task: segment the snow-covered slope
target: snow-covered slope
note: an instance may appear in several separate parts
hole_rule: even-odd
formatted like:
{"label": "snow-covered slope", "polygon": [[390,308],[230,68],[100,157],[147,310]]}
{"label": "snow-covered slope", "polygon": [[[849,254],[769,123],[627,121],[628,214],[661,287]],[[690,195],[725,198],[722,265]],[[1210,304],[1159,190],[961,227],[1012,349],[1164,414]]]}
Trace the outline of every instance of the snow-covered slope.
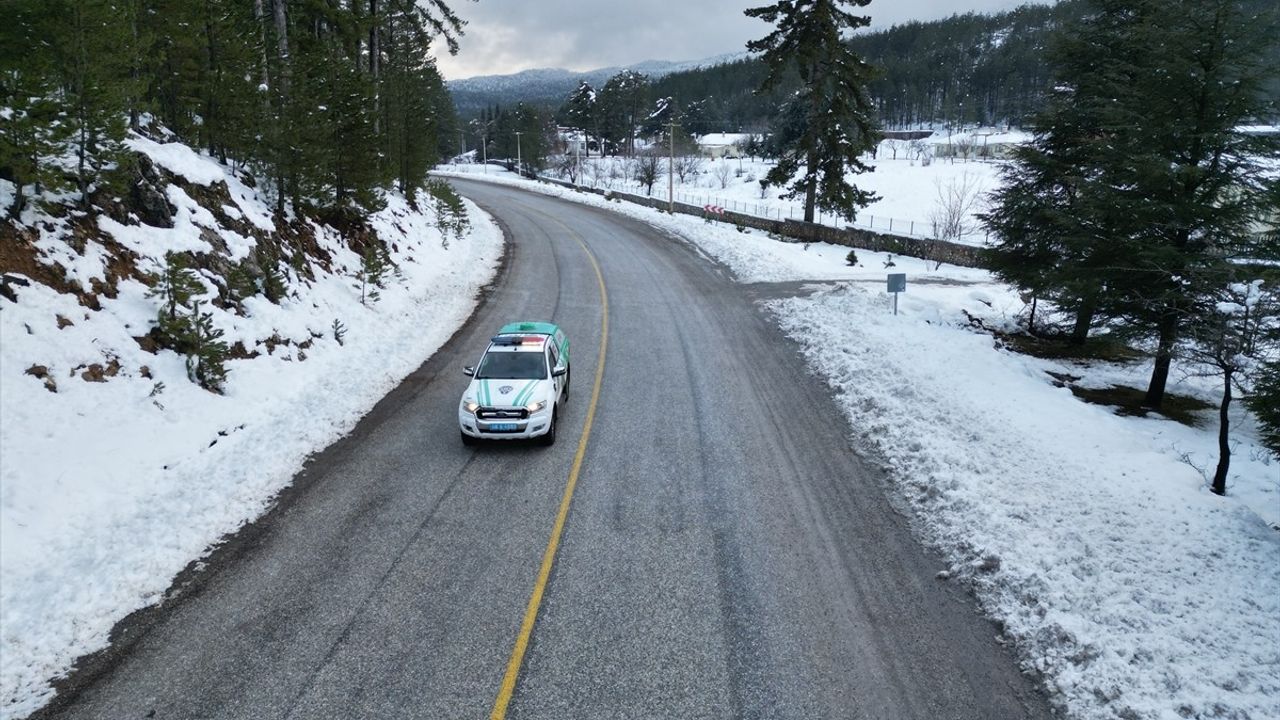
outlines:
{"label": "snow-covered slope", "polygon": [[[173,577],[223,536],[261,513],[309,455],[340,437],[382,396],[435,351],[468,316],[503,253],[501,232],[483,212],[468,203],[471,230],[461,237],[443,237],[430,210],[418,210],[396,194],[368,221],[345,219],[341,230],[300,216],[278,223],[258,193],[231,170],[182,146],[135,137],[129,142],[151,177],[143,190],[109,204],[109,215],[57,209],[56,215],[28,212],[21,223],[0,228],[6,284],[0,303],[0,685],[0,717],[23,717],[50,698],[49,680],[66,671],[76,657],[103,647],[113,623],[135,609],[158,602]],[[233,350],[224,395],[207,392],[189,380],[183,355],[155,347],[151,333],[160,304],[143,278],[161,269],[168,251],[188,252],[203,284],[202,303]],[[361,303],[361,250],[384,242],[393,266],[376,301]],[[258,291],[233,301],[228,279],[237,270],[261,291],[271,258],[278,258],[287,289],[275,303]],[[170,228],[141,223],[139,213],[154,215],[153,221]]]}

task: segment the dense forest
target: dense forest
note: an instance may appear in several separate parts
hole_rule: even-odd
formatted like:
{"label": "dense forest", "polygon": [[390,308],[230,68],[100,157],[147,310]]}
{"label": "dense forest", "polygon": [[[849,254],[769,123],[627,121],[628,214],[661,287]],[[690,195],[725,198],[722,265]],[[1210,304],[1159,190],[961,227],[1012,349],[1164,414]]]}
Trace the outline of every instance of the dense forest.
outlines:
{"label": "dense forest", "polygon": [[450,98],[427,50],[434,41],[454,46],[460,23],[442,0],[346,0],[330,2],[275,0],[6,0],[0,35],[0,176],[21,188],[6,211],[15,216],[30,198],[51,191],[73,191],[86,207],[93,193],[129,179],[124,144],[130,129],[181,140],[241,169],[262,183],[282,213],[289,201],[296,207],[370,207],[378,203],[378,190],[394,186],[410,194],[456,136],[456,120]]}
{"label": "dense forest", "polygon": [[[1054,5],[1028,4],[1010,11],[990,15],[970,13],[932,22],[910,22],[881,31],[856,34],[849,42],[852,50],[879,69],[868,88],[882,126],[888,129],[941,124],[1024,125],[1044,104],[1050,73],[1047,55],[1051,32],[1084,13],[1081,0],[1064,0]],[[799,88],[794,75],[764,94],[756,93],[768,71],[761,59],[747,58],[733,62],[666,74],[652,79],[647,95],[657,101],[674,103],[694,134],[717,131],[767,132],[780,105]],[[1280,96],[1280,72],[1271,81],[1270,94]],[[564,120],[567,98],[561,96],[559,118]],[[1244,5],[1264,6],[1267,0],[1251,0]],[[584,78],[598,89],[604,84]],[[1272,60],[1280,65],[1280,54]]]}
{"label": "dense forest", "polygon": [[[883,125],[890,128],[933,123],[1022,123],[1041,103],[1049,74],[1044,54],[1046,40],[1052,28],[1081,11],[1078,0],[1065,0],[1055,5],[1028,5],[1003,13],[988,15],[970,13],[932,22],[911,22],[878,32],[860,33],[849,41],[852,50],[880,69],[868,88]],[[764,131],[779,104],[798,87],[794,77],[764,96],[754,94],[767,71],[759,59],[747,59],[730,64],[668,75],[654,82],[653,96],[705,101],[704,114],[721,130]]]}

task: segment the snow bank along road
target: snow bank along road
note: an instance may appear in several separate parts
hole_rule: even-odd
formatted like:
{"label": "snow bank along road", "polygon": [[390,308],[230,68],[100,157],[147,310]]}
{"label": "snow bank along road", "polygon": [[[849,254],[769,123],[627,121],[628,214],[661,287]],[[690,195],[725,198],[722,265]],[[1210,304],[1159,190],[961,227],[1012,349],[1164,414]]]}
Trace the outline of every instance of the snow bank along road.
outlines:
{"label": "snow bank along road", "polygon": [[[799,353],[725,275],[687,246],[640,222],[579,204],[498,186],[455,181],[457,187],[503,222],[512,242],[506,269],[469,324],[366,417],[352,434],[312,460],[277,509],[218,551],[179,597],[131,632],[113,659],[72,679],[42,716],[117,718],[461,718],[494,715],[516,718],[1048,718],[1047,703],[999,644],[964,592],[934,578],[944,564],[922,549],[888,501],[879,476],[848,449],[849,429],[823,384],[805,374]],[[549,319],[566,328],[573,344],[574,386],[556,447],[462,447],[454,413],[469,365],[501,323],[523,318]],[[555,561],[510,696],[501,691],[582,437],[599,362],[606,363],[593,425]],[[608,299],[607,352],[601,359],[603,297],[589,252],[598,262]]]}

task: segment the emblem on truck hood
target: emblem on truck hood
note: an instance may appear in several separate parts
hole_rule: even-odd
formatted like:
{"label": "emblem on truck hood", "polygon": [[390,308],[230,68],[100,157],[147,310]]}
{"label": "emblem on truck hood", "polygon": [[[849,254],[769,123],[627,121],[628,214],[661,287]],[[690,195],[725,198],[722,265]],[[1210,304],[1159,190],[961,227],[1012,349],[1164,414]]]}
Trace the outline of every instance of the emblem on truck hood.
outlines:
{"label": "emblem on truck hood", "polygon": [[505,385],[498,388],[500,393],[504,395],[510,393],[513,389],[513,387],[509,385]]}

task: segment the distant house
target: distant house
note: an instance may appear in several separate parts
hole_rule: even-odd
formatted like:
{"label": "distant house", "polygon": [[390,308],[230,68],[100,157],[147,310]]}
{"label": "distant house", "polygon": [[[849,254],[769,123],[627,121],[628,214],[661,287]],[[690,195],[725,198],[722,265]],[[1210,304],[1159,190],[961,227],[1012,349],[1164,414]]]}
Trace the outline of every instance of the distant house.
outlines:
{"label": "distant house", "polygon": [[925,141],[934,147],[934,155],[941,158],[986,159],[1007,159],[1014,148],[1031,140],[1033,136],[1028,132],[1017,130],[1005,130],[987,127],[979,127],[949,134],[937,132]]}
{"label": "distant house", "polygon": [[747,133],[709,133],[698,138],[697,142],[702,154],[710,158],[737,157],[742,154],[741,148],[751,136]]}
{"label": "distant house", "polygon": [[589,140],[585,134],[580,130],[564,127],[557,127],[557,135],[565,155],[589,155],[591,150],[595,150],[595,143]]}

